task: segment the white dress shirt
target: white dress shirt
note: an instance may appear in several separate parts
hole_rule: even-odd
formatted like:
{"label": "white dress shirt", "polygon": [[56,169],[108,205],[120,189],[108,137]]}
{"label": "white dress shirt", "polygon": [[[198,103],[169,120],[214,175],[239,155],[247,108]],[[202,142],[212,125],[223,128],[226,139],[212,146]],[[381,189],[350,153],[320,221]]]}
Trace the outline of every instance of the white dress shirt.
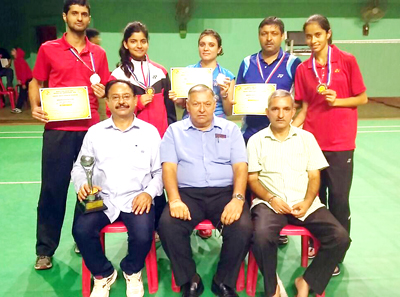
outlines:
{"label": "white dress shirt", "polygon": [[132,211],[132,202],[136,196],[143,192],[147,193],[153,198],[160,195],[163,191],[162,172],[159,153],[159,149],[161,140],[157,129],[153,126],[135,117],[134,121],[128,129],[122,131],[116,127],[111,116],[111,118],[92,126],[88,131],[85,137],[78,157],[75,163],[71,174],[74,184],[76,193],[87,181],[85,173],[80,163],[80,159],[82,155],[86,155],[95,157],[95,163],[93,171],[93,185],[101,186],[102,190],[100,194],[104,202],[108,209],[104,211],[109,218],[111,222],[115,221],[121,212],[128,213]]}

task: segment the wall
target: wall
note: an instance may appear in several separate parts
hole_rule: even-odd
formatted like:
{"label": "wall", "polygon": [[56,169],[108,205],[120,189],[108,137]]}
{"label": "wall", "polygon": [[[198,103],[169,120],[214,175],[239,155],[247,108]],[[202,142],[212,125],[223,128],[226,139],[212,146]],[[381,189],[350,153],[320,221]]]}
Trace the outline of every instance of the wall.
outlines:
{"label": "wall", "polygon": [[[102,32],[102,45],[107,52],[111,71],[119,60],[118,51],[121,41],[123,28],[129,21],[140,20],[147,24],[150,32],[150,44],[149,57],[167,68],[187,65],[198,62],[197,40],[200,32],[206,28],[213,28],[222,35],[225,55],[219,58],[219,63],[236,74],[242,58],[259,50],[257,31],[258,24],[267,15],[277,15],[283,19],[287,30],[300,30],[306,18],[313,13],[325,14],[331,22],[334,40],[400,39],[400,0],[388,1],[386,16],[378,22],[370,25],[370,35],[366,37],[362,36],[362,21],[360,17],[360,9],[368,1],[354,0],[319,1],[259,0],[240,1],[232,0],[221,0],[216,2],[209,0],[195,0],[194,14],[188,25],[188,33],[185,39],[179,38],[178,25],[175,19],[175,0],[153,0],[149,1],[129,0],[92,0],[92,25]],[[60,35],[65,29],[61,16],[62,8],[62,1],[44,1],[3,0],[4,6],[9,12],[1,22],[1,26],[7,29],[0,31],[0,45],[7,48],[6,44],[18,44],[31,53],[28,62],[33,66],[35,58],[35,26],[49,24],[57,26]],[[387,97],[400,96],[400,77],[396,67],[400,64],[400,43],[396,44],[338,44],[340,48],[354,54],[357,58],[368,89],[368,95],[372,97]]]}

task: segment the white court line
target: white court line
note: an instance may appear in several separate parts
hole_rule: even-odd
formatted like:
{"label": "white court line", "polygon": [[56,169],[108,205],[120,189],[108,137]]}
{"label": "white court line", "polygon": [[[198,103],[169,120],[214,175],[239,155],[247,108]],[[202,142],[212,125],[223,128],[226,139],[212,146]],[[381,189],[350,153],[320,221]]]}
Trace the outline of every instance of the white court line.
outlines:
{"label": "white court line", "polygon": [[0,134],[32,134],[32,133],[36,134],[43,133],[43,131],[24,131],[14,132],[9,131],[5,132],[0,132]]}
{"label": "white court line", "polygon": [[0,185],[4,185],[17,184],[39,184],[42,182],[40,181],[34,181],[30,182],[0,182]]}
{"label": "white court line", "polygon": [[400,131],[400,130],[388,130],[386,131],[357,131],[358,134],[365,133],[399,133]]}
{"label": "white court line", "polygon": [[[7,185],[22,184],[41,184],[41,181],[34,181],[26,182],[22,181],[20,182],[0,182],[0,185]],[[70,183],[72,183],[72,180],[70,180]]]}
{"label": "white court line", "polygon": [[44,137],[0,137],[0,139],[41,139]]}
{"label": "white court line", "polygon": [[399,128],[400,126],[396,125],[398,126],[358,126],[358,128]]}

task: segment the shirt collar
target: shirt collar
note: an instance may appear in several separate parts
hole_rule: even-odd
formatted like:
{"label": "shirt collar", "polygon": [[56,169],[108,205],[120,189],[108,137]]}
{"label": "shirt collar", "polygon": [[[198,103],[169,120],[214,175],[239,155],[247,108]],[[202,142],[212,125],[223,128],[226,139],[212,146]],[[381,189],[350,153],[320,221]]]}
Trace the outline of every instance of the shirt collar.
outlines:
{"label": "shirt collar", "polygon": [[[339,49],[334,45],[332,44],[328,46],[332,47],[331,48],[331,63],[335,63],[339,60],[338,59],[339,54],[338,56]],[[310,70],[312,67],[312,61],[313,55],[311,52],[311,57],[306,62],[307,64],[307,66]],[[319,67],[317,63],[316,62],[318,68]]]}
{"label": "shirt collar", "polygon": [[262,51],[261,49],[258,55],[259,57],[259,61],[262,63],[269,65],[271,65],[277,61],[279,61],[279,58],[280,60],[283,54],[283,52],[282,48],[280,48],[279,53],[277,57],[271,64],[267,64],[264,60],[262,56]]}
{"label": "shirt collar", "polygon": [[[271,129],[271,125],[270,125],[263,131],[265,131],[264,136],[264,138],[271,138],[272,140],[281,141],[276,138]],[[289,139],[295,135],[297,135],[297,132],[295,128],[291,125],[290,124],[290,128],[288,136],[284,139],[286,140]]]}
{"label": "shirt collar", "polygon": [[[113,119],[112,115],[110,118],[105,120],[104,123],[106,129],[113,128],[113,129],[121,131],[115,124],[113,120]],[[124,131],[121,132],[126,132],[134,128],[140,129],[141,127],[140,122],[141,121],[136,118],[138,117],[134,117],[134,119],[130,126]]]}
{"label": "shirt collar", "polygon": [[[66,37],[67,33],[65,32],[62,37],[61,40],[61,44],[64,50],[70,50],[68,49],[73,48],[72,45],[71,45],[67,42]],[[92,52],[92,44],[85,35],[85,39],[86,43],[85,48],[79,53],[82,54],[86,52]]]}
{"label": "shirt collar", "polygon": [[[198,130],[200,130],[194,126],[191,120],[190,115],[189,116],[189,117],[184,120],[183,121],[183,129],[185,130],[189,130],[190,128]],[[214,116],[213,119],[211,126],[212,127],[208,130],[206,131],[209,131],[216,127],[222,129],[221,123],[221,119],[217,117]]]}

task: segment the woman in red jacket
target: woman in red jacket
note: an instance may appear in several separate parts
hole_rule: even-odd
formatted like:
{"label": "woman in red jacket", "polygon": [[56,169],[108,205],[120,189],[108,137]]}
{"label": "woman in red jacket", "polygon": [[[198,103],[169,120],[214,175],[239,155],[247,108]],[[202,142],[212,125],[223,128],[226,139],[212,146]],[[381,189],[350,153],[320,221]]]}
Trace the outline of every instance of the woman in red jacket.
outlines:
{"label": "woman in red jacket", "polygon": [[[350,217],[349,196],[353,174],[353,159],[357,129],[357,106],[367,103],[366,88],[358,65],[354,56],[338,49],[332,42],[332,33],[328,19],[321,15],[312,15],[305,23],[303,27],[307,43],[312,51],[312,56],[297,68],[295,80],[295,100],[302,102],[302,108],[293,123],[294,126],[299,126],[304,123],[303,129],[313,133],[330,166],[321,172],[321,183],[319,193],[319,197],[346,230],[350,233]],[[340,273],[337,268],[336,273]]]}
{"label": "woman in red jacket", "polygon": [[137,117],[155,126],[162,137],[167,129],[168,125],[176,121],[175,105],[169,98],[168,93],[171,87],[170,81],[168,73],[164,67],[150,60],[147,54],[149,46],[149,35],[146,25],[136,21],[127,25],[124,31],[124,34],[119,53],[121,59],[118,67],[111,74],[110,80],[117,79],[121,79],[129,81],[135,86],[135,93],[138,97],[137,110]]}
{"label": "woman in red jacket", "polygon": [[14,48],[11,50],[11,54],[14,58],[14,66],[18,83],[20,87],[19,91],[19,95],[16,107],[10,112],[15,113],[22,113],[22,107],[28,96],[28,87],[29,83],[32,79],[32,71],[27,63],[24,59],[26,53],[20,48]]}

